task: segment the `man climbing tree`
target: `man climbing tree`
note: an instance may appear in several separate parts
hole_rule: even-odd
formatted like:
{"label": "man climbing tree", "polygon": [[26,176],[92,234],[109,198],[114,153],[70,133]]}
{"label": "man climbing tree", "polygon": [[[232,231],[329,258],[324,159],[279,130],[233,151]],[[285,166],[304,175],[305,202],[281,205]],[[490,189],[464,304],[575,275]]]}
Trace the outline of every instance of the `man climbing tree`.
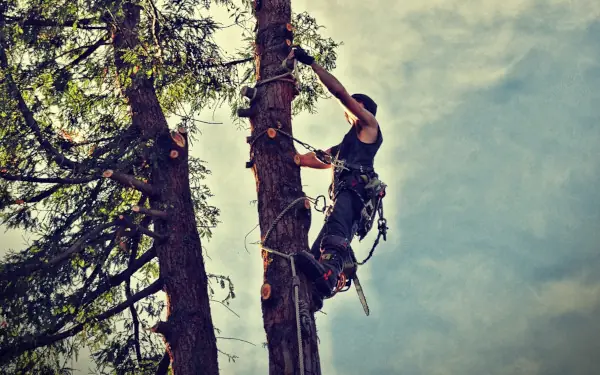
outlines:
{"label": "man climbing tree", "polygon": [[[310,374],[317,375],[321,374],[311,287],[304,276],[296,274],[291,255],[308,249],[308,232],[310,225],[310,200],[302,191],[299,168],[294,162],[294,151],[291,121],[292,101],[297,94],[302,94],[302,87],[297,79],[297,70],[293,59],[287,59],[294,36],[294,27],[291,23],[291,0],[255,0],[254,8],[257,21],[256,34],[256,88],[244,87],[241,93],[251,101],[251,106],[238,111],[239,116],[250,118],[252,136],[248,139],[251,149],[251,160],[248,164],[255,174],[258,198],[258,209],[264,267],[264,281],[261,291],[263,316],[269,354],[269,375]],[[325,50],[321,47],[321,58],[327,63]]]}
{"label": "man climbing tree", "polygon": [[332,184],[330,185],[331,198],[334,202],[323,227],[309,252],[300,252],[296,258],[301,269],[316,286],[318,305],[323,298],[329,298],[345,285],[347,275],[343,273],[346,267],[350,268],[350,273],[355,273],[356,261],[349,246],[356,233],[362,238],[368,233],[385,192],[385,188],[374,171],[374,158],[383,141],[381,129],[376,119],[377,105],[370,97],[364,94],[350,95],[343,85],[332,75],[316,62],[314,58],[297,45],[288,56],[312,67],[322,83],[340,102],[345,109],[345,116],[351,127],[344,137],[341,143],[322,152],[299,155],[296,160],[300,166],[321,169],[330,168],[332,161],[336,161]]}

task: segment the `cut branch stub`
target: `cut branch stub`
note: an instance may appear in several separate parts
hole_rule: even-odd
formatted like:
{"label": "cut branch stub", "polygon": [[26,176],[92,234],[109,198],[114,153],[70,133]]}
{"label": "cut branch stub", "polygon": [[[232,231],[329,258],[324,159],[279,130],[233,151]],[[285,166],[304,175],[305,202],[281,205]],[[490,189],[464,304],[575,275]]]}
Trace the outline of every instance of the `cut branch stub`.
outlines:
{"label": "cut branch stub", "polygon": [[182,136],[181,132],[177,132],[173,131],[170,133],[171,137],[176,145],[182,148],[185,147],[186,142],[184,137]]}
{"label": "cut branch stub", "polygon": [[311,203],[309,199],[308,198],[304,200],[304,206],[306,210],[307,208],[307,210],[311,208]]}
{"label": "cut branch stub", "polygon": [[187,134],[187,130],[184,126],[180,126],[178,129],[178,132],[182,134]]}
{"label": "cut branch stub", "polygon": [[171,159],[175,159],[179,156],[179,152],[176,150],[171,150],[169,154],[169,155]]}
{"label": "cut branch stub", "polygon": [[153,187],[153,186],[137,179],[133,176],[111,170],[104,171],[102,176],[105,178],[110,178],[126,187],[134,188],[139,191],[149,196],[155,196],[157,193]]}
{"label": "cut branch stub", "polygon": [[270,298],[271,294],[271,286],[270,284],[265,282],[262,286],[261,289],[261,299],[263,300],[267,300]]}
{"label": "cut branch stub", "polygon": [[132,211],[138,213],[156,217],[160,218],[165,219],[169,216],[167,213],[163,211],[151,209],[147,209],[143,207],[137,206],[139,205],[135,205],[133,206],[132,207]]}
{"label": "cut branch stub", "polygon": [[237,111],[237,113],[238,117],[247,118],[252,117],[256,114],[256,110],[252,107],[249,108],[239,108]]}
{"label": "cut branch stub", "polygon": [[274,139],[276,137],[277,133],[277,132],[274,128],[270,128],[267,130],[267,134],[269,138]]}

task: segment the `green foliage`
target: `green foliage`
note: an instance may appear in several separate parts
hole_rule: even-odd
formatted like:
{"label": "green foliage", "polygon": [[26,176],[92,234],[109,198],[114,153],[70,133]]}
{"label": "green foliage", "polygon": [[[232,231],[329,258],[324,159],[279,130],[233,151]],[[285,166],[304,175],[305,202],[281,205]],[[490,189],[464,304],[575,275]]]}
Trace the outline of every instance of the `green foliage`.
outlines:
{"label": "green foliage", "polygon": [[[131,205],[146,203],[142,194],[101,178],[107,168],[151,180],[151,171],[162,163],[154,139],[140,139],[124,93],[138,76],[147,79],[156,91],[162,110],[172,126],[185,126],[192,141],[199,131],[201,111],[227,104],[235,112],[242,104],[238,88],[254,82],[254,23],[249,2],[196,0],[134,1],[140,8],[137,45],[129,46],[122,58],[133,68],[121,72],[116,68],[113,33],[123,12],[121,1],[95,0],[11,0],[0,3],[0,225],[25,231],[30,238],[24,249],[9,251],[0,265],[0,316],[6,320],[6,327],[0,327],[0,352],[15,349],[6,362],[0,358],[0,373],[71,373],[67,362],[84,346],[91,350],[98,373],[153,373],[165,350],[159,337],[144,330],[163,313],[164,303],[152,294],[133,305],[140,322],[135,324],[130,308],[101,320],[102,314],[153,283],[160,274],[157,261],[149,256],[132,277],[117,278],[152,248],[152,239],[119,238],[111,227],[87,239],[71,256],[63,256],[68,249],[75,248],[81,238],[124,214],[129,215]],[[220,211],[209,203],[212,196],[204,181],[209,172],[202,160],[189,157],[191,191],[200,237],[210,239]],[[315,19],[305,13],[294,15],[295,42],[307,47],[326,68],[334,68],[336,42],[321,37]],[[210,6],[224,6],[239,29],[246,48],[228,55],[214,41],[214,34],[226,27],[210,18]],[[326,95],[314,76],[301,67],[300,94],[294,102],[294,114],[304,110],[313,111],[317,99]],[[220,303],[228,304],[235,295],[230,278],[210,274],[212,298],[214,281],[227,293]],[[130,217],[137,225],[146,225],[139,216]],[[140,346],[141,358],[137,358],[136,346]]]}

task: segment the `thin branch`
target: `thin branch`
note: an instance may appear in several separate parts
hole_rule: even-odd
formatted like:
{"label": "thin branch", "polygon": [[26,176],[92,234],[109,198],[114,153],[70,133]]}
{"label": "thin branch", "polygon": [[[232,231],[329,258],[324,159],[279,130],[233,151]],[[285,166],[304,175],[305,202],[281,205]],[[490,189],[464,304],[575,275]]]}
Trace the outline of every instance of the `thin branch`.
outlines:
{"label": "thin branch", "polygon": [[103,286],[99,287],[84,298],[82,305],[86,305],[92,302],[99,296],[111,289],[111,288],[119,285],[124,282],[136,272],[154,258],[156,257],[156,249],[153,247],[133,262],[131,266],[125,270],[118,274],[113,276],[109,277],[107,282]]}
{"label": "thin branch", "polygon": [[22,26],[52,27],[73,27],[76,23],[78,28],[85,29],[106,29],[107,26],[96,25],[92,25],[93,23],[101,21],[97,19],[89,18],[75,20],[67,20],[63,22],[57,22],[52,20],[38,19],[20,19],[16,17],[5,16],[7,20],[18,23]]}
{"label": "thin branch", "polygon": [[239,60],[234,60],[227,62],[224,63],[210,64],[202,66],[202,68],[226,67],[230,67],[236,65],[248,62],[254,61],[254,57],[247,57],[249,58],[237,59]]}
{"label": "thin branch", "polygon": [[232,313],[238,317],[239,318],[241,317],[233,310],[222,301],[217,300],[213,299],[210,299],[211,302],[216,302],[220,304],[230,311]]}
{"label": "thin branch", "polygon": [[19,181],[39,183],[46,183],[69,184],[81,184],[93,181],[99,179],[99,177],[70,178],[52,177],[39,177],[33,176],[15,175],[4,173],[5,169],[0,169],[0,178],[5,180],[12,181]]}
{"label": "thin branch", "polygon": [[10,73],[6,51],[4,47],[4,39],[0,36],[0,66],[5,72],[5,79],[8,84],[9,93],[12,98],[16,99],[18,107],[27,125],[33,132],[38,142],[46,152],[48,156],[52,158],[59,166],[74,169],[80,164],[69,159],[61,153],[44,137],[40,128],[31,111],[27,105],[18,87]]}
{"label": "thin branch", "polygon": [[166,350],[159,364],[155,373],[155,375],[167,375],[171,360],[168,350],[167,352]]}
{"label": "thin branch", "polygon": [[241,339],[237,338],[225,337],[216,336],[216,339],[233,340],[244,342],[250,344],[254,346],[256,346],[255,344],[246,340]]}
{"label": "thin branch", "polygon": [[6,362],[19,355],[27,351],[33,350],[37,348],[43,347],[72,336],[82,331],[87,323],[94,322],[101,322],[123,311],[133,304],[140,300],[158,292],[162,289],[163,281],[159,279],[127,300],[100,314],[94,317],[87,318],[84,322],[58,334],[50,335],[43,334],[31,339],[9,347],[4,347],[0,349],[0,362]]}
{"label": "thin branch", "polygon": [[70,63],[66,65],[63,69],[64,70],[74,66],[80,63],[84,60],[88,58],[90,56],[99,48],[104,45],[107,45],[106,36],[103,36],[92,45],[85,50],[87,51],[84,52],[76,58]]}
{"label": "thin branch", "polygon": [[[63,186],[59,184],[58,184],[46,190],[45,190],[34,196],[26,198],[20,198],[16,200],[13,202],[14,204],[33,203],[37,203],[50,196],[57,191]],[[0,205],[0,209],[4,207],[5,206]]]}
{"label": "thin branch", "polygon": [[107,170],[103,173],[103,177],[111,179],[121,184],[126,187],[134,188],[144,194],[149,196],[153,196],[157,193],[152,185],[143,182],[137,179],[133,176],[129,175],[119,172],[111,170]]}

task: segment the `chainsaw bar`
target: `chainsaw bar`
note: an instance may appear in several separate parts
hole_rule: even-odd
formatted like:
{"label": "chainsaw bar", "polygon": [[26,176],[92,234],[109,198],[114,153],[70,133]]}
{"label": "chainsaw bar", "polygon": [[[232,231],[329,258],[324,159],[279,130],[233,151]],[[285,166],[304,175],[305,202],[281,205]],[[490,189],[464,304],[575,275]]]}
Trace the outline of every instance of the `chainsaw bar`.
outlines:
{"label": "chainsaw bar", "polygon": [[352,279],[353,279],[358,296],[363,308],[366,315],[369,316],[370,312],[362,287],[358,278],[356,274],[355,274]]}

